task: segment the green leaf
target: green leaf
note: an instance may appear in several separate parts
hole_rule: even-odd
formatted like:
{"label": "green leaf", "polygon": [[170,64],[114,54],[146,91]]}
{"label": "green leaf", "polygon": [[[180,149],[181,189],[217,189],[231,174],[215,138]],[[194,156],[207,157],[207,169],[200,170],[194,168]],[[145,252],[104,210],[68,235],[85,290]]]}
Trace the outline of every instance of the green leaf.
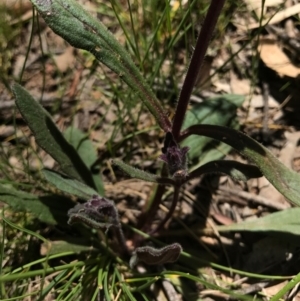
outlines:
{"label": "green leaf", "polygon": [[67,252],[79,253],[84,252],[99,251],[91,246],[91,242],[84,238],[82,238],[66,237],[67,241],[66,240],[62,241],[56,240],[58,241],[53,241],[45,243],[42,244],[42,255],[46,255],[46,253],[49,257],[50,255],[59,254]]}
{"label": "green leaf", "polygon": [[93,166],[97,159],[97,153],[95,148],[92,142],[85,133],[80,130],[73,127],[68,127],[64,133],[64,135],[68,142],[74,147],[81,158],[90,171],[91,173],[98,192],[100,195],[104,195],[104,187],[102,179],[100,172],[99,167]]}
{"label": "green leaf", "polygon": [[220,160],[216,161],[212,161],[207,163],[190,173],[186,181],[188,181],[201,175],[207,173],[223,173],[231,177],[237,181],[246,181],[252,178],[262,177],[263,175],[261,172],[256,166],[229,160]]}
{"label": "green leaf", "polygon": [[148,173],[144,171],[133,167],[127,164],[120,160],[112,160],[112,163],[117,166],[123,171],[131,177],[149,182],[157,183],[159,184],[174,185],[175,183],[173,179],[167,178],[162,178],[157,176],[153,174]]}
{"label": "green leaf", "polygon": [[300,218],[299,220],[300,212],[300,208],[291,208],[281,211],[253,220],[224,226],[220,226],[216,227],[219,232],[236,231],[244,231],[257,232],[261,231],[268,232],[274,231],[288,233],[296,235],[300,235]]}
{"label": "green leaf", "polygon": [[62,175],[50,170],[45,169],[41,171],[43,175],[44,175],[48,182],[55,186],[58,189],[69,194],[74,195],[83,199],[90,199],[92,195],[96,195],[98,194],[95,190],[84,184],[74,179],[67,178]]}
{"label": "green leaf", "polygon": [[209,137],[223,142],[231,146],[248,158],[260,169],[262,173],[270,182],[275,188],[294,204],[300,206],[300,175],[294,171],[290,170],[282,163],[266,148],[250,137],[243,133],[230,128],[219,126],[202,124],[192,126],[182,132],[180,138],[182,140],[191,135],[199,135]]}
{"label": "green leaf", "polygon": [[[244,96],[230,94],[218,97],[210,98],[199,104],[194,105],[191,110],[187,112],[183,126],[185,128],[197,124],[229,125],[234,128],[239,126],[237,122],[233,122],[233,120],[236,115],[236,109],[241,106],[244,100]],[[230,147],[222,145],[216,147],[216,143],[211,143],[213,139],[206,137],[187,137],[181,144],[181,146],[187,146],[191,148],[188,154],[189,160],[193,161],[194,163],[193,169],[198,167],[203,164],[210,161],[220,159],[227,153],[230,151]]]}
{"label": "green leaf", "polygon": [[160,103],[149,86],[145,81],[129,55],[114,37],[101,22],[95,19],[80,6],[76,1],[70,0],[30,0],[44,19],[47,24],[54,32],[62,37],[73,46],[91,52],[99,61],[103,63],[118,75],[137,93],[148,109],[156,119],[161,128],[168,132],[171,128],[171,123]]}
{"label": "green leaf", "polygon": [[41,147],[58,162],[63,172],[69,176],[78,180],[81,180],[93,188],[95,185],[90,172],[72,145],[69,144],[63,136],[52,120],[50,114],[37,102],[33,98],[24,88],[17,84],[14,84],[13,88],[13,92],[16,98],[16,104],[24,119],[33,133],[39,146]]}
{"label": "green leaf", "polygon": [[28,212],[33,214],[37,218],[41,221],[51,225],[60,224],[67,224],[67,217],[66,212],[75,205],[71,200],[64,197],[53,195],[39,196],[33,195],[29,193],[18,190],[11,186],[10,187],[0,184],[0,201],[5,203],[9,205],[15,212],[22,211]]}

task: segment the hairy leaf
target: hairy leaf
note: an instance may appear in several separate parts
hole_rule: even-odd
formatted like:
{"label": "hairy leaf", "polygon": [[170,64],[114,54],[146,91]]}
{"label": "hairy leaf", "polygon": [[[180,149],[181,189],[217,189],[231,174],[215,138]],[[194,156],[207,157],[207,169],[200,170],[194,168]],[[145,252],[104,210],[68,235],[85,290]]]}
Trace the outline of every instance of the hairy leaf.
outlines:
{"label": "hairy leaf", "polygon": [[181,245],[177,243],[172,243],[174,244],[168,245],[160,249],[158,249],[148,246],[140,247],[136,248],[130,260],[129,264],[131,268],[134,268],[139,261],[141,261],[149,265],[161,265],[163,264],[177,261],[182,251],[182,249]]}
{"label": "hairy leaf", "polygon": [[169,173],[172,177],[178,180],[181,180],[186,178],[188,174],[187,167],[187,154],[189,150],[189,147],[183,147],[181,148],[174,139],[173,135],[171,132],[167,132],[165,138],[164,142],[164,146],[162,149],[162,153],[163,153],[160,157],[167,165]]}
{"label": "hairy leaf", "polygon": [[95,190],[84,184],[74,179],[67,178],[60,174],[50,170],[44,169],[42,172],[43,176],[44,175],[48,182],[55,186],[58,189],[69,194],[74,195],[83,199],[88,199],[90,198],[97,193]]}
{"label": "hairy leaf", "polygon": [[66,140],[53,122],[50,115],[39,103],[35,101],[31,95],[22,87],[18,84],[14,84],[13,91],[16,98],[16,104],[24,119],[33,133],[38,144],[41,147],[59,163],[61,170],[69,176],[78,180],[81,180],[91,187],[95,187],[92,176],[90,172],[74,148]]}
{"label": "hairy leaf", "polygon": [[124,80],[140,97],[148,109],[156,119],[161,128],[168,132],[171,128],[171,123],[158,100],[142,76],[127,52],[101,22],[95,19],[87,12],[74,0],[30,0],[42,16],[49,27],[56,33],[62,37],[73,46],[90,52],[101,62],[107,66]]}
{"label": "hairy leaf", "polygon": [[260,170],[256,166],[229,160],[219,160],[215,161],[212,161],[205,164],[190,173],[186,180],[186,182],[201,175],[207,173],[223,173],[231,177],[237,181],[246,181],[252,178],[262,177],[263,175]]}
{"label": "hairy leaf", "polygon": [[300,212],[300,208],[291,208],[274,213],[268,215],[254,220],[249,221],[245,221],[240,223],[223,226],[216,227],[218,231],[226,232],[227,231],[250,231],[257,232],[261,231],[268,232],[274,231],[279,232],[289,233],[295,235],[300,235],[300,218],[299,220]]}
{"label": "hairy leaf", "polygon": [[120,224],[117,210],[113,202],[105,198],[93,194],[92,198],[83,204],[78,204],[73,208],[68,211],[69,221],[67,222],[71,225],[75,223],[81,222],[95,229],[105,228],[107,229],[111,227],[111,226],[115,226],[120,227]]}
{"label": "hairy leaf", "polygon": [[121,169],[127,174],[131,177],[149,182],[157,183],[159,184],[174,185],[175,182],[172,179],[159,177],[153,174],[148,173],[144,171],[133,167],[127,164],[120,160],[112,160],[113,164],[117,166]]}
{"label": "hairy leaf", "polygon": [[233,147],[243,155],[247,157],[260,169],[262,173],[274,186],[274,187],[293,203],[300,206],[300,175],[297,173],[289,169],[282,163],[266,148],[250,137],[243,133],[230,128],[219,126],[203,124],[190,127],[181,133],[180,139],[182,140],[191,135],[198,135],[210,137],[223,142]]}
{"label": "hairy leaf", "polygon": [[3,186],[5,185],[0,184],[0,201],[5,203],[9,205],[15,212],[22,211],[31,213],[37,218],[41,221],[51,225],[60,224],[66,224],[66,211],[70,209],[74,204],[72,201],[64,197],[53,195],[42,196],[38,196],[18,190],[13,187]]}

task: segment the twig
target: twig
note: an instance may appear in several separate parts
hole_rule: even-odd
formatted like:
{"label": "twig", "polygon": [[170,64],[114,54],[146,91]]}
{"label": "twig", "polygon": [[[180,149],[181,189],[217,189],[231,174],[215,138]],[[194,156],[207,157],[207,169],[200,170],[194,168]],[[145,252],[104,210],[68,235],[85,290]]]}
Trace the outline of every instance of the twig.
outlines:
{"label": "twig", "polygon": [[248,201],[256,203],[262,205],[278,210],[283,210],[288,208],[286,204],[282,204],[277,202],[274,202],[274,200],[270,200],[264,197],[257,195],[252,194],[245,191],[240,191],[235,189],[222,187],[219,187],[219,191],[221,191],[227,194],[233,194],[238,196]]}
{"label": "twig", "polygon": [[262,83],[263,97],[264,108],[263,111],[263,124],[262,133],[264,141],[268,141],[270,138],[270,133],[268,128],[269,110],[269,101],[268,103],[269,95],[269,88],[268,83],[264,82]]}

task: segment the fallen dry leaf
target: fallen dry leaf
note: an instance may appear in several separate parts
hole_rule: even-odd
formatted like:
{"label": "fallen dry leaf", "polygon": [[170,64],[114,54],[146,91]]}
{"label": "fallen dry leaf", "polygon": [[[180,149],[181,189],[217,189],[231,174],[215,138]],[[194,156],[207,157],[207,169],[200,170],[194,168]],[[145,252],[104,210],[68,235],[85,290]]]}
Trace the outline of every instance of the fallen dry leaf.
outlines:
{"label": "fallen dry leaf", "polygon": [[[261,95],[253,95],[251,98],[247,99],[246,100],[243,104],[243,108],[247,108],[250,106],[254,109],[264,108],[264,104],[263,95],[259,94]],[[270,94],[268,97],[268,107],[274,109],[274,108],[278,109],[279,105],[279,104]]]}
{"label": "fallen dry leaf", "polygon": [[278,75],[282,77],[284,76],[288,76],[293,78],[297,77],[300,73],[300,68],[295,66],[290,60],[285,53],[281,50],[276,41],[269,39],[261,39],[259,45],[258,49],[261,58],[266,65],[267,66],[278,73]]}
{"label": "fallen dry leaf", "polygon": [[[289,7],[288,7],[280,11],[279,11],[275,14],[273,13],[272,15],[264,16],[264,19],[260,22],[251,23],[246,25],[239,24],[235,22],[235,25],[241,30],[247,31],[248,30],[257,28],[261,26],[276,24],[290,17],[300,13],[300,3],[297,4],[293,6]],[[257,15],[260,16],[260,14]]]}
{"label": "fallen dry leaf", "polygon": [[236,74],[232,71],[230,73],[230,81],[231,93],[235,94],[244,95],[249,95],[251,92],[251,83],[249,79],[239,79]]}
{"label": "fallen dry leaf", "polygon": [[286,280],[284,281],[269,287],[265,288],[263,288],[262,292],[268,297],[272,297],[282,289],[288,282],[288,280]]}
{"label": "fallen dry leaf", "polygon": [[32,9],[32,5],[30,1],[28,0],[0,0],[0,6],[8,9],[9,11],[15,15],[24,13],[30,9]]}
{"label": "fallen dry leaf", "polygon": [[62,54],[58,55],[54,55],[53,58],[60,72],[64,73],[65,72],[70,68],[71,70],[75,63],[75,57],[73,51],[73,47],[69,46]]}
{"label": "fallen dry leaf", "polygon": [[298,131],[296,132],[291,133],[289,132],[285,132],[286,142],[284,148],[281,150],[280,155],[280,161],[284,164],[289,168],[291,169],[293,168],[293,164],[292,163],[294,159],[294,155],[295,155],[299,140],[300,140],[300,132]]}
{"label": "fallen dry leaf", "polygon": [[[259,16],[261,15],[262,7],[262,1],[260,0],[244,0],[245,3],[249,11],[255,11],[256,15]],[[282,0],[265,0],[264,7],[264,12],[267,7],[269,7],[277,6],[285,2]]]}

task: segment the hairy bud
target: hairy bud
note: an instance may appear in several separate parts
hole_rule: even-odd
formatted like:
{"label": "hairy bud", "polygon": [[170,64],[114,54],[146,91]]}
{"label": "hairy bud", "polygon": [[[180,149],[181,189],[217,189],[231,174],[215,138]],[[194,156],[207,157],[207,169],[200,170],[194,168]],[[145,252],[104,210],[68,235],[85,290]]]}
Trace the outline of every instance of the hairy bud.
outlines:
{"label": "hairy bud", "polygon": [[162,149],[163,154],[160,156],[160,160],[161,159],[167,163],[169,172],[174,178],[183,178],[187,177],[188,173],[187,168],[187,154],[189,150],[189,147],[185,147],[181,148],[180,147],[176,142],[171,132],[167,132],[164,143],[164,147]]}
{"label": "hairy bud", "polygon": [[112,226],[120,226],[117,210],[113,202],[105,198],[93,194],[92,198],[83,204],[78,204],[73,208],[68,211],[69,220],[68,223],[73,224],[79,222],[81,222],[91,227],[96,229],[103,228],[107,229]]}

